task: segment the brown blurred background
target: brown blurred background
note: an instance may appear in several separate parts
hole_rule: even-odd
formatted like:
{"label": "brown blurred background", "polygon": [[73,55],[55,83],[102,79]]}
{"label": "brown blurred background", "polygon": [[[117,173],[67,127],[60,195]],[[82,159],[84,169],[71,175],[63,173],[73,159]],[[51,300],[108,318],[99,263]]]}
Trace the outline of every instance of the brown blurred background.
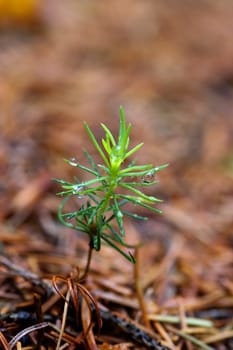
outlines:
{"label": "brown blurred background", "polygon": [[[165,199],[165,213],[169,213],[169,208],[178,208],[204,221],[208,219],[216,220],[216,215],[232,208],[232,188],[233,160],[232,156],[233,106],[233,4],[227,0],[217,1],[209,0],[195,1],[150,0],[86,1],[68,0],[64,1],[0,0],[0,186],[1,193],[0,206],[3,220],[11,215],[21,217],[15,221],[21,223],[31,214],[41,198],[46,198],[46,205],[55,208],[59,200],[54,199],[56,190],[50,179],[54,177],[70,179],[71,171],[62,159],[73,156],[83,160],[82,149],[93,150],[82,127],[85,119],[97,135],[101,136],[100,122],[104,122],[114,130],[118,127],[119,106],[123,104],[127,120],[133,124],[132,144],[144,141],[145,145],[138,155],[138,162],[151,162],[157,165],[169,162],[171,166],[159,175],[160,183],[152,192]],[[216,228],[216,221],[209,221],[211,226]]]}

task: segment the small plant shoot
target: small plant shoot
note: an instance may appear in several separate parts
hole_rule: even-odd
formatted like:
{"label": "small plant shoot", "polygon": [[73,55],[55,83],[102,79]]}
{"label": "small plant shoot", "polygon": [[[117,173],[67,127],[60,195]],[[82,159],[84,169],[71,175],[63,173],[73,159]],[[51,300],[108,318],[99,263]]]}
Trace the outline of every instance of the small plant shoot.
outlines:
{"label": "small plant shoot", "polygon": [[[134,256],[128,250],[136,245],[129,245],[125,239],[124,222],[124,217],[131,217],[140,220],[147,220],[147,218],[136,214],[125,209],[126,204],[131,203],[135,206],[143,207],[152,212],[160,213],[161,211],[155,207],[156,203],[162,201],[154,196],[148,196],[143,192],[143,188],[156,184],[155,177],[156,173],[167,166],[167,164],[155,167],[151,164],[141,165],[136,165],[131,158],[144,144],[140,143],[134,147],[130,149],[130,140],[131,124],[126,125],[124,110],[120,106],[120,121],[118,137],[116,139],[105,124],[101,124],[105,134],[101,144],[96,138],[87,123],[83,124],[90,139],[101,157],[102,164],[97,164],[90,154],[84,150],[89,166],[82,165],[74,158],[65,161],[70,165],[74,166],[92,175],[93,179],[86,181],[80,181],[76,178],[74,183],[68,182],[63,180],[55,179],[61,185],[62,190],[58,195],[65,196],[58,210],[58,216],[61,223],[70,228],[86,233],[89,237],[89,252],[85,275],[88,273],[91,257],[92,249],[99,251],[103,242],[116,250],[131,262],[135,262]],[[65,206],[68,200],[74,196],[81,198],[86,199],[85,204],[81,206],[77,211],[71,212],[65,212]]]}

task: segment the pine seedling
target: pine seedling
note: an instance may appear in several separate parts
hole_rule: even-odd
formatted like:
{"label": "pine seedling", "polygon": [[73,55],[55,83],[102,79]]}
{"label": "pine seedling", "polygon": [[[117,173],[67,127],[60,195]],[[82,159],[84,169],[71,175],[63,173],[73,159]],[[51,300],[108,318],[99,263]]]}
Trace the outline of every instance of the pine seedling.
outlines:
{"label": "pine seedling", "polygon": [[[161,211],[154,206],[157,203],[162,201],[154,196],[149,196],[143,192],[143,188],[156,184],[155,177],[156,173],[167,166],[167,164],[155,167],[151,164],[141,165],[136,165],[134,161],[129,162],[129,160],[144,144],[140,143],[129,150],[129,145],[131,128],[131,124],[126,125],[124,110],[120,106],[120,121],[118,138],[116,139],[105,124],[101,124],[105,134],[101,144],[96,138],[86,122],[84,124],[85,129],[89,137],[99,154],[103,164],[97,164],[88,152],[84,150],[89,166],[82,165],[73,158],[65,161],[70,165],[74,166],[85,172],[89,173],[93,178],[86,181],[80,181],[76,178],[74,183],[69,182],[62,180],[54,179],[61,185],[62,190],[58,195],[65,196],[58,210],[58,217],[61,223],[70,228],[83,232],[89,236],[89,252],[84,276],[88,273],[93,249],[100,251],[103,242],[116,250],[131,262],[135,263],[135,259],[129,249],[136,247],[127,243],[125,239],[124,221],[124,217],[130,217],[140,220],[147,220],[147,217],[139,215],[125,209],[126,204],[130,203],[145,208],[151,212],[160,213]],[[67,201],[73,196],[86,199],[85,204],[80,207],[77,211],[69,212],[64,212]]]}

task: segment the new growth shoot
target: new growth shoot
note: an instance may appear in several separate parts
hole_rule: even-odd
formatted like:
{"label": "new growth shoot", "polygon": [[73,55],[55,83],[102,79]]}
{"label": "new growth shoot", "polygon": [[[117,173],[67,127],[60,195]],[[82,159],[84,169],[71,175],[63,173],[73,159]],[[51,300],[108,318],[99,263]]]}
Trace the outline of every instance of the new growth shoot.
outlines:
{"label": "new growth shoot", "polygon": [[[125,240],[125,233],[123,221],[125,216],[140,220],[147,220],[147,218],[136,214],[125,209],[125,204],[130,203],[145,208],[150,211],[158,213],[162,212],[154,206],[155,204],[162,201],[154,196],[149,196],[143,193],[143,188],[156,184],[154,177],[156,173],[167,166],[167,164],[155,167],[151,164],[141,165],[136,165],[134,161],[129,162],[125,162],[144,145],[140,143],[130,150],[129,146],[130,140],[131,124],[126,125],[124,110],[120,106],[120,121],[118,137],[116,139],[105,124],[101,124],[105,134],[101,144],[97,140],[87,123],[83,123],[89,137],[99,154],[102,160],[102,164],[97,164],[92,157],[87,151],[84,152],[88,162],[89,166],[82,165],[74,159],[66,160],[67,163],[80,169],[92,175],[93,179],[82,182],[75,178],[75,183],[68,182],[63,180],[54,180],[60,183],[63,190],[58,195],[65,196],[58,210],[58,215],[60,222],[66,226],[85,233],[89,236],[89,252],[85,276],[88,272],[91,259],[92,250],[100,251],[102,242],[107,244],[116,250],[131,262],[135,262],[134,256],[127,250],[136,246],[127,244]],[[67,202],[73,196],[87,199],[85,204],[80,207],[77,211],[71,212],[65,212],[64,209]]]}

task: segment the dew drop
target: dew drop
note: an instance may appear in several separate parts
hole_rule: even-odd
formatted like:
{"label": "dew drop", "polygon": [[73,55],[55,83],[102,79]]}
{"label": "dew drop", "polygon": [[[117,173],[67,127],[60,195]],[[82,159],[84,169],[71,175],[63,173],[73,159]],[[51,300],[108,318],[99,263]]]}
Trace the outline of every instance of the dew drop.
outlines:
{"label": "dew drop", "polygon": [[[82,186],[78,185],[74,185],[73,188],[72,193],[76,195],[77,193],[78,195],[78,191],[79,192],[84,188]],[[80,198],[82,197],[81,195]]]}
{"label": "dew drop", "polygon": [[72,166],[77,166],[79,164],[76,158],[74,157],[73,157],[69,159],[69,164]]}
{"label": "dew drop", "polygon": [[149,183],[153,182],[155,178],[155,174],[154,170],[152,171],[150,171],[142,177],[142,182],[145,183]]}

